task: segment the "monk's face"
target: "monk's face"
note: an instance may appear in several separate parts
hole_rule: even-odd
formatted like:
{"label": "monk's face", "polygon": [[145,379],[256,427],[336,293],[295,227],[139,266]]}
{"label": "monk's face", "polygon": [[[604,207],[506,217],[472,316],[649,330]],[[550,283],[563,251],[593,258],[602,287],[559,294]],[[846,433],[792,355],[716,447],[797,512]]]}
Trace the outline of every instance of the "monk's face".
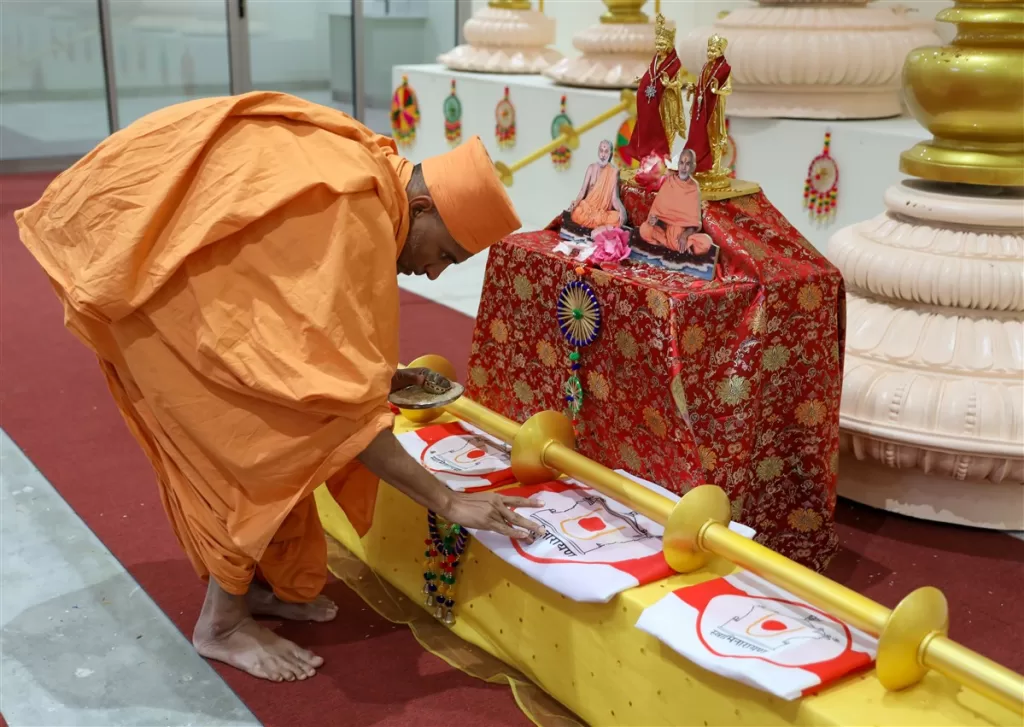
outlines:
{"label": "monk's face", "polygon": [[598,156],[599,162],[603,164],[610,162],[612,154],[612,146],[607,142],[600,142]]}
{"label": "monk's face", "polygon": [[681,155],[679,160],[678,173],[679,178],[684,180],[688,179],[692,175],[694,167],[694,163],[691,155],[685,153]]}
{"label": "monk's face", "polygon": [[432,280],[436,279],[449,265],[461,263],[470,257],[470,253],[457,244],[448,231],[429,195],[421,195],[409,199],[411,221],[407,240],[397,260],[397,270],[399,274],[412,275],[425,275]]}

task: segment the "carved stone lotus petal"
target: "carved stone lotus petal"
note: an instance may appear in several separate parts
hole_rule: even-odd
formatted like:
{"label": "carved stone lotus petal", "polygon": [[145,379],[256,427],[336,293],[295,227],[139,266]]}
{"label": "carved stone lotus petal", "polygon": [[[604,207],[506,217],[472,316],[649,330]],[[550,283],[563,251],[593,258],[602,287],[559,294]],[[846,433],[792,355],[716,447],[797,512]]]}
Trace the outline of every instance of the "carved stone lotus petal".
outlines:
{"label": "carved stone lotus petal", "polygon": [[655,42],[654,23],[630,24],[603,23],[588,27],[574,36],[573,45],[584,55],[573,58],[566,58],[550,67],[544,74],[557,82],[568,85],[601,88],[617,88],[636,87],[635,80],[642,75],[650,63]]}
{"label": "carved stone lotus petal", "polygon": [[562,59],[562,55],[548,46],[555,41],[555,24],[553,19],[535,10],[512,10],[484,7],[465,23],[464,32],[467,42],[438,57],[438,61],[447,67],[455,70],[479,72],[533,74],[541,73],[554,63]]}
{"label": "carved stone lotus petal", "polygon": [[729,40],[726,55],[733,69],[733,93],[729,103],[729,115],[742,117],[877,118],[901,114],[900,81],[904,59],[913,48],[939,41],[934,29],[891,9],[845,5],[824,7],[810,3],[760,6],[740,8],[717,20],[712,27],[693,30],[682,39],[680,46],[682,59],[690,68],[699,67],[705,59],[707,37],[716,32]]}
{"label": "carved stone lotus petal", "polygon": [[830,242],[830,256],[843,273],[847,286],[847,347],[840,421],[842,457],[840,486],[843,496],[914,516],[1005,529],[1024,529],[1024,190],[987,194],[939,187],[921,182],[905,182],[885,192],[886,212],[871,220],[839,230]]}

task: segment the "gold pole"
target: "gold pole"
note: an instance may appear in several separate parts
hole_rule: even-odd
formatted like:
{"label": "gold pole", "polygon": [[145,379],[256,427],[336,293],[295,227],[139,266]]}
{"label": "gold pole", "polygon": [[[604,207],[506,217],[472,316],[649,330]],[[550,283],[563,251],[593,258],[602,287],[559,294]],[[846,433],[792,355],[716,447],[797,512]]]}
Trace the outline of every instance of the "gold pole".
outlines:
{"label": "gold pole", "polygon": [[1013,710],[1019,714],[1024,713],[1024,679],[1019,675],[997,663],[955,642],[943,635],[937,635],[926,643],[922,657],[924,666],[934,669],[951,679]]}
{"label": "gold pole", "polygon": [[[1024,714],[1024,677],[947,638],[948,612],[944,596],[937,589],[926,587],[912,592],[892,610],[728,529],[728,499],[720,488],[709,486],[696,487],[676,503],[576,452],[571,422],[563,415],[552,411],[540,412],[521,425],[464,397],[440,409],[406,413],[419,423],[435,419],[446,411],[512,446],[512,467],[522,484],[544,481],[564,474],[636,510],[665,527],[664,544],[666,558],[675,569],[686,572],[701,567],[705,559],[696,556],[687,561],[678,551],[718,555],[866,632],[879,637],[876,676],[887,690],[896,691],[912,686],[932,669],[1019,714]],[[409,365],[430,368],[454,379],[454,367],[440,356],[424,356]],[[680,569],[679,562],[691,566]]]}
{"label": "gold pole", "polygon": [[457,417],[474,425],[491,435],[507,443],[512,443],[520,429],[520,425],[464,397],[444,407],[447,411]]}
{"label": "gold pole", "polygon": [[858,593],[835,582],[757,543],[753,542],[717,523],[710,523],[701,533],[698,545],[731,561],[737,565],[760,575],[771,582],[845,620],[857,628],[877,636],[883,631],[889,616],[889,609]]}
{"label": "gold pole", "polygon": [[655,15],[660,14],[661,10],[661,0],[655,0],[654,6],[655,14]]}
{"label": "gold pole", "polygon": [[674,503],[668,499],[600,464],[580,454],[574,450],[558,442],[553,442],[544,450],[542,460],[544,464],[570,477],[585,483],[647,517],[663,526],[667,523]]}
{"label": "gold pole", "polygon": [[545,145],[510,165],[506,165],[502,162],[494,162],[495,169],[505,186],[512,186],[514,174],[518,171],[541,158],[552,151],[564,145],[574,150],[579,147],[579,135],[584,133],[622,112],[628,112],[632,118],[636,113],[636,95],[629,89],[624,89],[620,95],[621,101],[610,109],[596,116],[578,127],[564,127],[563,133]]}

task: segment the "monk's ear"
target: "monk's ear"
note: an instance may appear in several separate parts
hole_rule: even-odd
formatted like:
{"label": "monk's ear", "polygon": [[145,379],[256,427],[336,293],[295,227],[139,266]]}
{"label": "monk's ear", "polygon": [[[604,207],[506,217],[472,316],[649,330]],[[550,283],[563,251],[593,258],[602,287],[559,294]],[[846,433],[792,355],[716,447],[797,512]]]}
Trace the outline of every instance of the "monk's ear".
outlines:
{"label": "monk's ear", "polygon": [[424,212],[428,212],[434,209],[435,205],[432,199],[429,195],[419,195],[409,199],[409,207],[411,215],[415,217]]}

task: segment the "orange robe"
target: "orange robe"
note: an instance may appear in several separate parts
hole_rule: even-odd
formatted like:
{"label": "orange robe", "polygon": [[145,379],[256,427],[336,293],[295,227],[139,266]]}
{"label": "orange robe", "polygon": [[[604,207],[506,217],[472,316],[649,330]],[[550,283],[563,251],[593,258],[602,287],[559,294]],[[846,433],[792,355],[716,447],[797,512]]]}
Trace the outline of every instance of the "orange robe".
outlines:
{"label": "orange robe", "polygon": [[55,181],[37,204],[16,214],[23,241],[45,269],[64,305],[67,326],[95,352],[125,421],[156,469],[163,503],[177,537],[200,576],[212,576],[228,593],[243,594],[257,569],[284,601],[309,601],[319,593],[326,579],[326,544],[311,492],[325,480],[358,528],[368,528],[378,481],[354,459],[380,432],[394,423],[386,399],[397,363],[399,298],[395,262],[410,227],[405,187],[413,171],[388,140],[341,113],[280,94],[256,93],[238,97],[199,100],[164,109],[115,134]]}
{"label": "orange robe", "polygon": [[576,205],[571,214],[572,222],[592,230],[602,227],[613,226],[618,226],[620,222],[620,214],[614,207],[613,203],[618,177],[617,170],[611,162],[602,167],[590,189],[582,200]]}
{"label": "orange robe", "polygon": [[708,235],[700,232],[689,234],[685,239],[681,239],[687,228],[702,228],[700,193],[699,185],[692,177],[685,180],[680,179],[677,174],[666,178],[657,194],[648,215],[654,217],[665,224],[664,228],[652,224],[648,221],[643,222],[639,231],[642,239],[652,244],[660,245],[676,252],[691,251],[698,256],[704,254],[710,249],[712,242]]}

